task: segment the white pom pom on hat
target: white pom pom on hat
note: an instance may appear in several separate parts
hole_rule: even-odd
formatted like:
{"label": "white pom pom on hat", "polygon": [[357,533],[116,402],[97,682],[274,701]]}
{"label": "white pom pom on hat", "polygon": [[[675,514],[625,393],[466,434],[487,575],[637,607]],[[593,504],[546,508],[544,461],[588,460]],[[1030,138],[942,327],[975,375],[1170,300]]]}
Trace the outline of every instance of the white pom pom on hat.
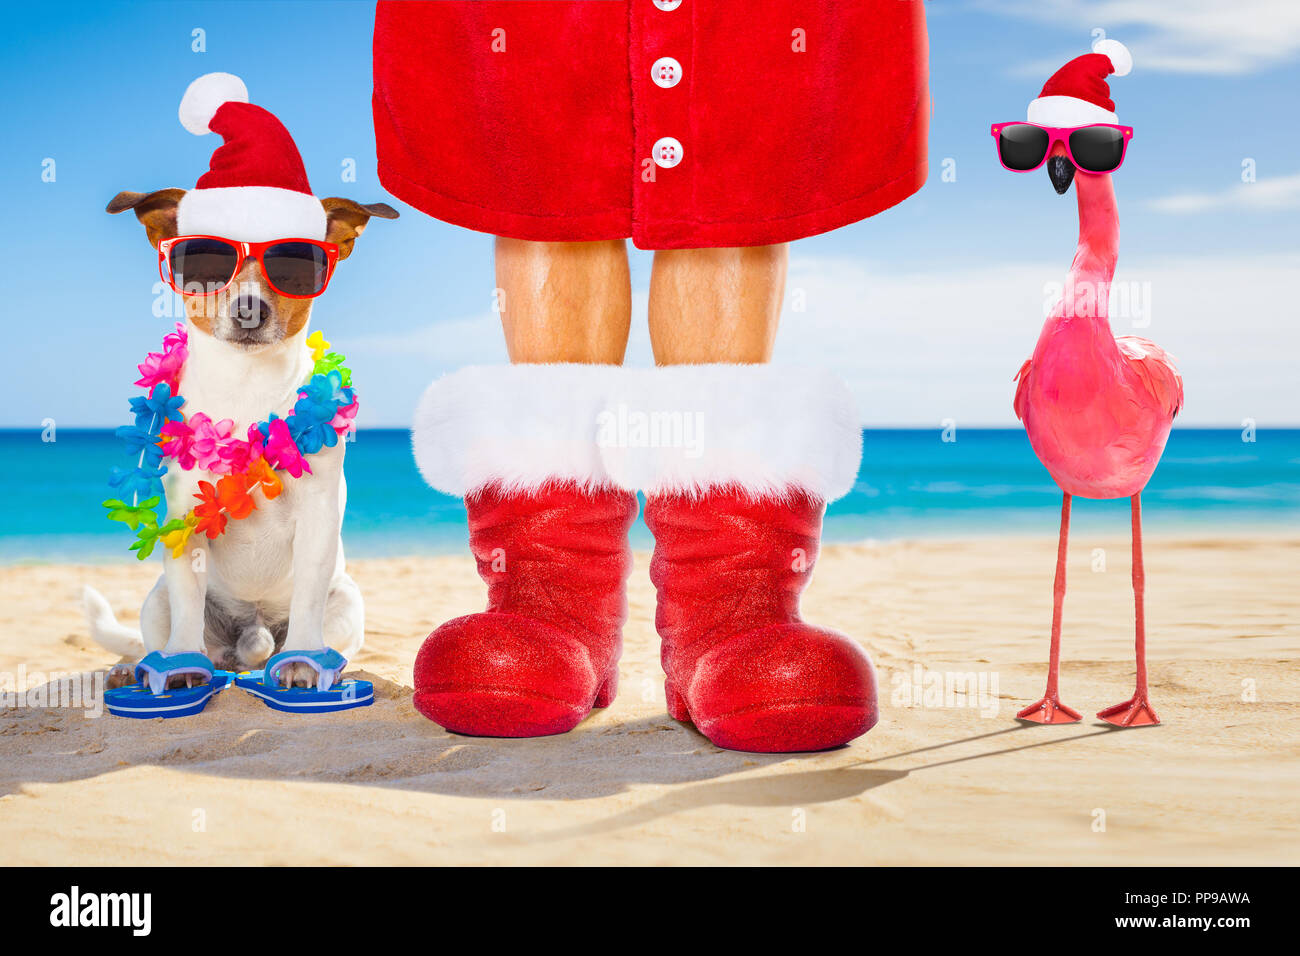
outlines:
{"label": "white pom pom on hat", "polygon": [[1093,52],[1105,55],[1110,59],[1114,68],[1114,75],[1122,77],[1130,73],[1133,66],[1133,58],[1127,47],[1119,41],[1107,38],[1099,41],[1092,48]]}
{"label": "white pom pom on hat", "polygon": [[204,135],[210,132],[209,124],[220,107],[227,102],[249,103],[249,95],[243,80],[232,74],[221,72],[212,72],[199,77],[190,83],[183,96],[178,111],[180,122],[186,130],[196,135]]}

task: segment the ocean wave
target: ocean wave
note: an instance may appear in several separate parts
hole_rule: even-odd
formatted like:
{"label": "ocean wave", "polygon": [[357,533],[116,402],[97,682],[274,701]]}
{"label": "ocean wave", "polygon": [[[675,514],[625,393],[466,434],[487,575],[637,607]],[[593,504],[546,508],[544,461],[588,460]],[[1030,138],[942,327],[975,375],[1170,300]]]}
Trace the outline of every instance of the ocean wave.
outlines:
{"label": "ocean wave", "polygon": [[1209,465],[1254,463],[1260,461],[1260,455],[1231,455],[1192,457],[1177,457],[1167,456],[1162,459],[1162,464],[1185,465]]}
{"label": "ocean wave", "polygon": [[1162,500],[1193,501],[1271,502],[1281,506],[1300,506],[1300,484],[1275,484],[1245,487],[1217,486],[1187,486],[1159,489],[1151,495]]}

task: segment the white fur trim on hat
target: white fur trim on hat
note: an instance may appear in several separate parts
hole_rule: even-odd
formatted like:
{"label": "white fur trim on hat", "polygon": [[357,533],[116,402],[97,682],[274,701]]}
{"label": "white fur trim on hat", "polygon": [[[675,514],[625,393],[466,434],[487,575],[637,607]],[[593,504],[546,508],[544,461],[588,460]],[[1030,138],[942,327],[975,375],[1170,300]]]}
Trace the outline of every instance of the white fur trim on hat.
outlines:
{"label": "white fur trim on hat", "polygon": [[843,496],[853,487],[861,456],[861,428],[855,403],[846,384],[819,371],[756,365],[702,365],[639,369],[592,365],[517,365],[466,368],[440,379],[427,389],[416,411],[411,440],[418,467],[428,483],[444,493],[462,495],[493,484],[520,493],[557,481],[591,488],[612,486],[654,494],[702,494],[711,490],[739,489],[757,497],[784,497],[799,491],[827,501]]}
{"label": "white fur trim on hat", "polygon": [[309,194],[271,186],[240,186],[189,190],[180,200],[177,210],[178,233],[182,235],[207,234],[247,242],[257,242],[285,238],[326,239],[327,218],[319,199]]}
{"label": "white fur trim on hat", "polygon": [[1110,59],[1115,71],[1113,75],[1122,77],[1130,73],[1133,66],[1133,59],[1131,53],[1125,45],[1116,40],[1107,38],[1099,41],[1092,47],[1092,52],[1105,55]]}
{"label": "white fur trim on hat", "polygon": [[180,121],[184,128],[195,135],[203,135],[210,132],[209,125],[219,107],[228,102],[249,103],[248,90],[240,77],[222,72],[212,72],[199,77],[190,83],[183,96],[178,112]]}
{"label": "white fur trim on hat", "polygon": [[1120,125],[1116,114],[1086,100],[1069,96],[1053,95],[1036,98],[1030,102],[1027,113],[1027,121],[1042,126],[1063,128],[1096,124]]}
{"label": "white fur trim on hat", "polygon": [[460,496],[495,484],[512,493],[536,490],[548,483],[570,483],[593,489],[611,484],[597,442],[598,416],[618,387],[624,370],[616,366],[571,364],[466,367],[439,379],[427,388],[416,409],[411,438],[416,462],[425,480],[438,491]]}
{"label": "white fur trim on hat", "polygon": [[782,498],[798,491],[828,502],[849,493],[856,478],[862,450],[861,424],[855,401],[846,384],[822,370],[765,365],[675,365],[636,371],[626,398],[607,410],[611,430],[605,453],[607,468],[618,483],[653,494],[698,494],[736,488],[756,498]]}

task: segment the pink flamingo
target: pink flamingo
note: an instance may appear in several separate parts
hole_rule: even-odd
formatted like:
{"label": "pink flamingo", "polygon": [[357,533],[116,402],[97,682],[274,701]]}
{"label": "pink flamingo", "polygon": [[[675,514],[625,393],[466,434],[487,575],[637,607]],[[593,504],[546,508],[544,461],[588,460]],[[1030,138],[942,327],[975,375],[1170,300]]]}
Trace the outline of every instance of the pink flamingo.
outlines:
{"label": "pink flamingo", "polygon": [[[1046,161],[1054,187],[1063,194],[1074,180],[1080,220],[1079,241],[1062,298],[1045,323],[1033,354],[1020,369],[1014,407],[1027,432],[1032,447],[1063,492],[1055,581],[1047,688],[1042,699],[1019,712],[1017,717],[1039,723],[1078,722],[1080,714],[1060,702],[1058,686],[1062,609],[1066,588],[1066,559],[1072,498],[1131,498],[1132,582],[1135,601],[1136,688],[1131,699],[1098,712],[1097,718],[1122,727],[1160,723],[1149,699],[1145,653],[1144,582],[1141,530],[1141,495],[1163,453],[1173,420],[1183,404],[1183,383],[1171,357],[1154,343],[1136,336],[1114,336],[1108,322],[1108,295],[1117,260],[1119,232],[1116,202],[1110,174],[1083,172],[1070,157],[1079,158],[1080,150],[1069,137],[1048,147]],[[1109,41],[1109,56],[1099,52],[1077,58],[1056,74],[1035,104],[1062,99],[1059,78],[1068,71],[1084,71],[1104,77],[1115,69],[1111,61],[1127,59],[1127,51],[1114,41]],[[1081,126],[1078,119],[1058,126]]]}

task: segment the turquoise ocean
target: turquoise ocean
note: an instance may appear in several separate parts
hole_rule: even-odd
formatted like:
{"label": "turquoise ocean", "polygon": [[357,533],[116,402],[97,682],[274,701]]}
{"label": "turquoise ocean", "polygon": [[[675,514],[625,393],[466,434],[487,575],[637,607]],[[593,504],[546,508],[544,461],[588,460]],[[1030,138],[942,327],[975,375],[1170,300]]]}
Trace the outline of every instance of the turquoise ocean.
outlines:
{"label": "turquoise ocean", "polygon": [[[1061,494],[1035,457],[1021,429],[962,429],[948,442],[939,430],[882,429],[865,431],[863,463],[852,493],[829,507],[825,538],[834,542],[1004,534],[1055,535]],[[104,518],[100,501],[110,496],[106,481],[111,466],[125,464],[122,446],[109,430],[59,430],[51,442],[35,430],[0,430],[0,501],[0,563],[135,560],[127,550],[131,533]],[[1144,496],[1144,520],[1151,531],[1219,534],[1300,531],[1300,429],[1263,429],[1252,435],[1239,430],[1186,428],[1174,430],[1161,464]],[[349,558],[461,552],[467,539],[461,501],[432,491],[422,481],[413,463],[406,430],[361,430],[347,455],[349,501],[343,532]],[[1124,531],[1128,520],[1128,501],[1077,501],[1073,526],[1078,533]],[[640,521],[633,535],[634,546],[648,548],[653,542]]]}

